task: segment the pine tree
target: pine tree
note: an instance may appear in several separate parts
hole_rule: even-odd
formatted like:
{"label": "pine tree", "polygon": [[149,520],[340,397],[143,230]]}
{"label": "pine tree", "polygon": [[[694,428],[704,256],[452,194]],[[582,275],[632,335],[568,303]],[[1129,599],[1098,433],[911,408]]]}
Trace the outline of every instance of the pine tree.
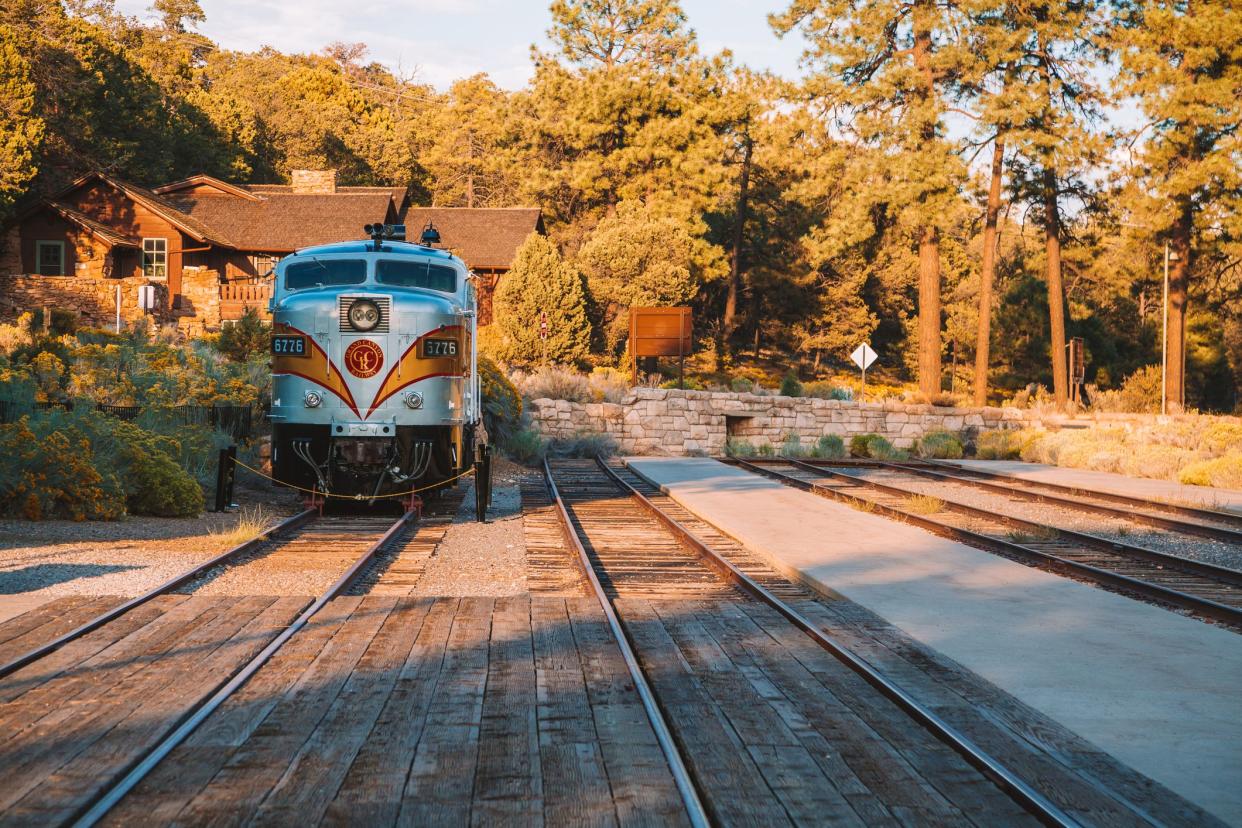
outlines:
{"label": "pine tree", "polygon": [[579,251],[576,261],[586,279],[590,295],[600,314],[599,324],[609,351],[615,350],[625,336],[627,321],[626,310],[633,306],[683,306],[696,295],[706,276],[696,262],[696,241],[677,220],[660,216],[644,205],[634,202],[621,202],[613,215],[603,220],[588,238]]}
{"label": "pine tree", "polygon": [[[823,181],[824,196],[834,198],[837,215],[850,217],[843,223],[865,226],[877,211],[905,225],[918,249],[918,374],[921,391],[928,396],[938,394],[941,386],[941,285],[940,234],[958,196],[965,169],[945,133],[944,116],[956,93],[961,67],[974,61],[966,44],[957,37],[958,5],[931,0],[793,0],[786,12],[770,18],[779,35],[800,28],[811,43],[805,58],[819,70],[807,78],[804,91],[812,104],[838,116],[834,126],[864,146],[881,150],[859,156],[874,167],[863,175],[873,185],[842,192],[839,179]],[[835,233],[827,228],[819,234],[821,240]]]}
{"label": "pine tree", "polygon": [[6,219],[13,204],[22,194],[37,172],[36,158],[43,140],[45,129],[44,122],[34,114],[36,88],[30,76],[30,66],[20,52],[18,35],[9,26],[0,24],[0,222]]}
{"label": "pine tree", "polygon": [[[554,363],[574,363],[586,359],[589,350],[590,334],[582,276],[562,259],[553,241],[542,234],[532,233],[519,248],[511,268],[502,278],[493,299],[493,317],[499,340],[496,357],[514,364],[529,364],[545,360]],[[548,334],[546,341],[540,338],[541,321],[547,316]]]}
{"label": "pine tree", "polygon": [[1170,411],[1184,407],[1187,302],[1191,276],[1201,276],[1200,259],[1231,234],[1235,239],[1242,228],[1238,209],[1242,204],[1242,112],[1238,98],[1242,85],[1242,8],[1230,0],[1196,0],[1190,3],[1165,0],[1117,0],[1118,24],[1113,35],[1121,69],[1117,85],[1122,96],[1136,98],[1148,122],[1133,139],[1137,146],[1137,161],[1130,171],[1136,182],[1129,192],[1138,223],[1148,228],[1152,239],[1167,241],[1170,251],[1165,398]]}

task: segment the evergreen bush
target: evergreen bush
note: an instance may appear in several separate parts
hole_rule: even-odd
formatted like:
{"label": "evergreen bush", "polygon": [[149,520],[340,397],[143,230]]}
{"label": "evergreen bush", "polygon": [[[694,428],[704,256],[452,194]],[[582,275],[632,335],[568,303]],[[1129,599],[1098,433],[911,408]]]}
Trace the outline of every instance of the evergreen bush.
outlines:
{"label": "evergreen bush", "polygon": [[523,410],[522,398],[514,385],[499,367],[490,359],[480,354],[477,364],[481,388],[483,421],[490,442],[503,447],[515,435],[519,428]]}
{"label": "evergreen bush", "polygon": [[820,437],[811,452],[812,457],[820,459],[840,459],[846,457],[846,451],[844,441],[839,435],[828,434]]}
{"label": "evergreen bush", "polygon": [[[519,248],[511,268],[501,280],[494,297],[494,334],[489,346],[499,359],[514,365],[531,365],[545,362],[565,364],[584,361],[588,355],[591,331],[586,312],[586,296],[581,275],[569,264],[563,261],[553,241],[542,234],[532,233]],[[545,314],[548,322],[547,340],[541,338],[541,320]]]}
{"label": "evergreen bush", "polygon": [[781,383],[778,395],[790,397],[801,397],[803,392],[803,387],[796,374],[791,371],[784,376]]}
{"label": "evergreen bush", "polygon": [[214,348],[233,362],[244,362],[253,357],[262,355],[265,359],[270,352],[272,328],[254,307],[247,307],[239,320],[223,326],[218,336],[213,341]]}

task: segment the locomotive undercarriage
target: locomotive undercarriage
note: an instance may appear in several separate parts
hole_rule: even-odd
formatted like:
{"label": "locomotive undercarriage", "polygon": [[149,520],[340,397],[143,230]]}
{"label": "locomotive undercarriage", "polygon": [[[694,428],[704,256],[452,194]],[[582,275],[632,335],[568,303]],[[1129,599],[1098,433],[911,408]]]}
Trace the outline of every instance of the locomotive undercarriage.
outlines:
{"label": "locomotive undercarriage", "polygon": [[370,498],[417,489],[426,480],[449,480],[471,461],[472,434],[468,428],[464,440],[467,456],[459,459],[451,428],[424,426],[395,426],[395,437],[369,436],[333,437],[327,425],[275,424],[273,428],[273,475],[279,482],[333,494]]}

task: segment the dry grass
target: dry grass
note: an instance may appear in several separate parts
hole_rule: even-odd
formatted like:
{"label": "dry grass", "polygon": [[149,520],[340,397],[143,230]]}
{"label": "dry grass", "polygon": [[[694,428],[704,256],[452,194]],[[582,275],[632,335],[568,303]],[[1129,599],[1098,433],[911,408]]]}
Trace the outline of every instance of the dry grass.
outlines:
{"label": "dry grass", "polygon": [[907,511],[920,515],[930,515],[935,514],[943,510],[945,506],[945,501],[937,497],[929,495],[913,495],[907,499],[906,504]]}
{"label": "dry grass", "polygon": [[1052,527],[1042,526],[1031,530],[1015,530],[1007,533],[1007,538],[1012,542],[1018,544],[1022,544],[1034,542],[1045,542],[1057,540],[1060,531]]}
{"label": "dry grass", "polygon": [[239,513],[234,524],[230,527],[210,531],[208,537],[208,545],[221,551],[231,548],[251,539],[267,529],[273,523],[273,516],[264,510],[262,506],[257,506],[253,508],[243,508]]}

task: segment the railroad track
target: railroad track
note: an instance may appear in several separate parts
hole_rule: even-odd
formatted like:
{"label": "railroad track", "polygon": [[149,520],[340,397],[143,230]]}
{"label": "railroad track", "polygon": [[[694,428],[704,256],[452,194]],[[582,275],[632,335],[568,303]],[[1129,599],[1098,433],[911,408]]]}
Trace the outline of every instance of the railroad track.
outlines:
{"label": "railroad track", "polygon": [[[934,533],[1062,574],[1188,611],[1200,617],[1242,628],[1242,573],[1123,542],[1006,515],[905,487],[864,477],[860,469],[846,465],[812,464],[796,460],[754,461],[733,458],[729,462],[797,488],[917,525]],[[903,465],[873,464],[891,475],[923,473],[925,469]],[[918,508],[913,508],[911,497],[924,497]]]}
{"label": "railroad track", "polygon": [[[827,634],[795,605],[812,596],[721,535],[689,528],[637,488],[645,484],[631,472],[588,461],[558,461],[545,467],[549,488],[565,522],[565,536],[577,550],[622,649],[694,823],[837,819],[871,822],[909,811],[924,819],[981,824],[1039,822],[1052,825],[1079,825],[1067,811]],[[798,765],[802,746],[798,741],[773,751],[770,739],[787,725],[775,720],[764,725],[762,705],[747,702],[748,688],[720,665],[751,662],[768,694],[785,695],[789,716],[804,722],[840,721],[832,743],[818,743],[823,757],[807,754],[805,765]],[[736,723],[743,743],[737,756],[720,756],[720,743],[731,744],[711,716],[712,709]],[[867,751],[875,750],[876,732],[891,740],[884,769],[870,768],[871,774],[890,775],[897,783],[865,773]],[[801,675],[793,665],[814,662],[806,647],[832,658]],[[800,782],[818,798],[814,803],[785,798]],[[833,714],[819,705],[834,697]],[[685,680],[686,667],[697,675],[694,682]],[[769,781],[783,773],[784,788]],[[729,558],[716,550],[728,546]]]}
{"label": "railroad track", "polygon": [[[925,463],[918,464],[887,462],[877,462],[876,468],[893,474],[912,475],[934,481],[966,486],[1015,500],[1058,506],[1090,514],[1101,515],[1184,534],[1242,545],[1242,515],[1154,500],[1029,480],[1014,476],[970,469],[946,463]],[[830,467],[834,465],[831,461],[802,461],[818,467]]]}
{"label": "railroad track", "polygon": [[238,561],[258,551],[268,543],[279,539],[313,521],[318,514],[314,509],[307,509],[288,518],[250,539],[213,558],[191,568],[149,591],[127,601],[98,615],[69,631],[14,658],[0,666],[1,679],[79,639],[93,631],[160,596],[171,593],[218,567],[225,566]]}
{"label": "railroad track", "polygon": [[[97,823],[221,705],[243,687],[277,652],[311,621],[314,616],[336,597],[344,594],[381,551],[403,533],[415,516],[416,512],[406,512],[396,520],[387,522],[387,528],[375,538],[378,518],[363,518],[354,524],[356,531],[343,537],[339,519],[327,519],[332,523],[327,527],[329,537],[334,535],[332,555],[339,556],[343,550],[355,551],[358,544],[364,547],[334,583],[304,609],[255,655],[214,686],[205,698],[184,713],[175,727],[169,731],[152,747],[132,759],[122,773],[116,775],[115,781],[99,790],[73,819],[74,826],[91,826]],[[283,545],[293,549],[295,555],[315,554],[313,541],[300,536]]]}

